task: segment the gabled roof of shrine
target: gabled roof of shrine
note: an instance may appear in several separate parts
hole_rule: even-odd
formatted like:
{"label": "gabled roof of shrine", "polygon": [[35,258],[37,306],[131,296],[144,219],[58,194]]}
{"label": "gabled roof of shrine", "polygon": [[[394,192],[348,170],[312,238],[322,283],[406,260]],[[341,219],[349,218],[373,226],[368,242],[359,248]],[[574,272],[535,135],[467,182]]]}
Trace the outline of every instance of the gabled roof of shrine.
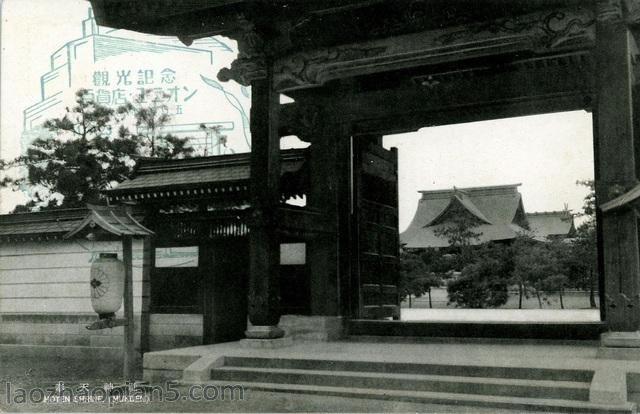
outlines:
{"label": "gabled roof of shrine", "polygon": [[547,240],[554,237],[571,237],[575,231],[573,216],[569,211],[553,211],[549,212],[541,212],[527,213],[526,215],[532,237],[538,240]]}
{"label": "gabled roof of shrine", "polygon": [[67,239],[81,236],[89,233],[98,232],[112,236],[123,236],[140,237],[153,236],[154,232],[142,225],[139,221],[134,218],[130,209],[122,206],[110,206],[88,205],[88,212],[84,219],[77,224],[67,233],[62,238]]}
{"label": "gabled roof of shrine", "polygon": [[[115,188],[105,192],[110,201],[139,201],[162,198],[205,197],[219,197],[248,192],[250,173],[250,153],[168,160],[153,158],[145,158],[140,160],[132,178],[121,183]],[[281,167],[283,178],[283,191],[288,195],[298,195],[302,193],[301,182],[290,177],[301,170],[305,162],[305,149],[293,149],[281,151]]]}
{"label": "gabled roof of shrine", "polygon": [[[478,225],[474,227],[473,231],[480,234],[477,240],[471,240],[472,244],[479,244],[489,241],[514,239],[520,232],[524,233],[523,223],[521,219],[524,215],[521,195],[516,188],[521,184],[466,188],[457,188],[429,191],[421,191],[422,196],[413,220],[407,230],[400,235],[401,242],[410,248],[447,247],[449,244],[446,238],[437,235],[438,231],[448,226],[447,215],[456,208],[463,207],[465,212],[478,219]],[[461,214],[458,210],[454,214]]]}
{"label": "gabled roof of shrine", "polygon": [[[83,222],[89,225],[88,217],[92,215],[92,209],[102,209],[110,214],[105,207],[96,206],[89,208],[57,209],[38,212],[31,212],[7,214],[0,214],[0,242],[7,242],[50,240],[62,239],[66,235],[82,226]],[[117,229],[123,229],[122,220],[124,220],[124,226],[135,229],[130,235],[149,235],[148,230],[139,223],[142,217],[139,210],[126,214],[130,217],[124,217],[116,210],[118,218],[108,217],[106,221],[117,227],[115,234],[122,235],[126,231],[118,231]],[[144,234],[137,231],[143,229]]]}
{"label": "gabled roof of shrine", "polygon": [[86,216],[90,211],[86,208],[76,208],[72,209],[62,209],[39,212],[31,212],[8,214],[4,214],[0,215],[0,240],[11,241],[44,240],[61,238],[65,234],[77,226]]}

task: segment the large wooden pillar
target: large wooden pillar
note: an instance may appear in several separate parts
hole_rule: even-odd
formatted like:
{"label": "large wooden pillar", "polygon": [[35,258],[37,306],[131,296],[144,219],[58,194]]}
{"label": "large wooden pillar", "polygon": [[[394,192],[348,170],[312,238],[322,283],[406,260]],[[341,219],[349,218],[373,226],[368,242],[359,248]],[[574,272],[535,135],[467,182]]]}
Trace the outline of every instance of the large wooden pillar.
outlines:
{"label": "large wooden pillar", "polygon": [[272,70],[268,65],[265,78],[251,80],[252,102],[250,124],[252,139],[251,164],[251,189],[252,215],[250,223],[250,260],[248,312],[251,325],[246,333],[248,338],[275,338],[283,336],[284,332],[277,327],[280,318],[279,263],[279,241],[276,218],[280,200],[280,153],[278,127],[279,95],[272,87]]}
{"label": "large wooden pillar", "polygon": [[[624,11],[619,1],[598,1],[595,58],[596,62],[597,100],[594,108],[593,121],[596,156],[596,198],[599,206],[627,191],[635,185],[637,179],[634,143],[633,82],[633,57],[635,42],[624,18]],[[602,341],[604,346],[626,347],[640,347],[640,262],[637,218],[632,210],[620,210],[600,214],[601,250],[604,274],[604,291],[605,320],[610,332],[604,335]]]}
{"label": "large wooden pillar", "polygon": [[231,36],[238,41],[238,58],[229,67],[221,69],[218,74],[218,79],[224,82],[232,79],[243,85],[251,87],[252,98],[250,116],[250,128],[252,137],[250,186],[252,214],[249,224],[250,229],[249,242],[249,271],[248,316],[251,324],[245,334],[248,338],[261,339],[280,338],[285,332],[277,326],[280,318],[279,262],[280,247],[277,226],[278,209],[280,205],[280,138],[278,129],[279,107],[279,93],[273,89],[273,66],[272,57],[267,52],[273,48],[269,38],[251,21],[242,15],[238,15],[237,21],[239,32]]}

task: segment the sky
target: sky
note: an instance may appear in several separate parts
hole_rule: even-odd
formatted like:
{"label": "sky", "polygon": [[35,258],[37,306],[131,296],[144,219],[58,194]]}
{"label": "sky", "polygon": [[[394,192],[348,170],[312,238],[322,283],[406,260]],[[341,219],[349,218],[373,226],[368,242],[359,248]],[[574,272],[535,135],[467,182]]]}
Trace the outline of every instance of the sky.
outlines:
{"label": "sky", "polygon": [[416,132],[385,137],[384,146],[398,148],[399,170],[399,216],[401,232],[408,226],[416,210],[421,190],[434,190],[455,187],[485,186],[522,183],[519,190],[522,195],[525,212],[562,210],[566,202],[570,211],[579,212],[587,191],[585,187],[576,185],[577,180],[593,179],[592,115],[584,111],[567,112],[425,128]]}
{"label": "sky", "polygon": [[[404,230],[413,218],[421,190],[520,183],[525,210],[529,212],[538,211],[562,210],[566,202],[570,210],[579,211],[586,192],[584,188],[576,185],[576,180],[593,178],[593,160],[591,115],[583,111],[572,112],[425,128],[413,133],[385,137],[384,145],[398,147],[400,179],[400,230]],[[49,56],[68,41],[80,37],[80,21],[86,17],[89,3],[81,0],[3,0],[2,7],[0,74],[0,157],[7,159],[20,155],[20,136],[23,131],[23,110],[40,99],[40,78],[49,68]],[[0,194],[0,212],[8,212],[20,198],[3,190]],[[210,108],[224,107],[225,102],[214,101]],[[181,62],[189,68],[189,60]]]}

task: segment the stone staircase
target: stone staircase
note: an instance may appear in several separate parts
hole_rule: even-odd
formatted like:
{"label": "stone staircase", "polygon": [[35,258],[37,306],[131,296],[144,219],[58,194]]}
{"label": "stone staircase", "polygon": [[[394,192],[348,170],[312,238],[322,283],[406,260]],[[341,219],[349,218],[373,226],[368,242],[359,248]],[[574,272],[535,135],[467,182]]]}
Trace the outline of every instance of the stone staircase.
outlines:
{"label": "stone staircase", "polygon": [[589,370],[456,365],[334,360],[225,356],[224,363],[211,369],[210,384],[239,385],[256,390],[398,401],[416,403],[475,406],[505,409],[553,412],[609,413],[635,413],[634,404],[614,405],[597,405],[589,402],[589,391],[594,372]]}

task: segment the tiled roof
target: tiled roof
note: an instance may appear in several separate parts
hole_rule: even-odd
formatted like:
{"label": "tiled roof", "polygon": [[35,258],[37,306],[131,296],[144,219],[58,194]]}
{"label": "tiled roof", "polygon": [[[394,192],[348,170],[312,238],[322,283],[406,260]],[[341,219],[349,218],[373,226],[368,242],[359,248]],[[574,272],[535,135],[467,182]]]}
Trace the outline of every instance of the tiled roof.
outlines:
{"label": "tiled roof", "polygon": [[86,217],[89,212],[88,208],[79,208],[75,209],[64,209],[39,212],[8,214],[0,215],[0,238],[6,240],[15,240],[30,239],[34,237],[54,238],[59,237],[73,229]]}
{"label": "tiled roof", "polygon": [[145,188],[171,187],[199,183],[212,183],[226,181],[234,181],[245,180],[249,178],[250,169],[248,165],[234,165],[221,168],[215,166],[211,168],[201,168],[190,170],[174,171],[158,172],[143,174],[121,183],[111,192],[117,192],[127,190]]}
{"label": "tiled roof", "polygon": [[457,206],[461,206],[468,212],[480,220],[479,225],[473,228],[473,232],[482,233],[477,240],[471,240],[471,244],[480,244],[488,241],[513,239],[520,233],[526,232],[518,220],[523,211],[521,196],[517,189],[520,184],[498,186],[466,188],[458,188],[430,191],[421,191],[422,196],[413,220],[407,230],[400,235],[401,242],[411,248],[444,247],[450,245],[445,238],[436,236],[437,229],[446,226],[446,220],[439,219],[446,216],[447,211]]}
{"label": "tiled roof", "polygon": [[449,203],[441,212],[441,213],[428,223],[427,225],[431,226],[443,221],[443,219],[446,220],[446,213],[450,210],[455,208],[454,204],[457,203],[465,210],[473,215],[477,219],[485,223],[490,224],[490,221],[486,217],[474,204],[470,199],[468,195],[461,193],[456,193],[449,199]]}
{"label": "tiled roof", "polygon": [[99,229],[102,231],[114,236],[151,236],[155,234],[145,227],[132,216],[130,211],[120,206],[106,206],[88,205],[89,211],[85,218],[72,229],[64,235],[65,239],[76,237],[81,234],[94,231]]}
{"label": "tiled roof", "polygon": [[552,237],[564,237],[571,236],[575,228],[572,214],[567,211],[554,211],[552,212],[545,212],[527,213],[526,215],[532,237],[538,240],[546,240]]}
{"label": "tiled roof", "polygon": [[[514,224],[499,224],[495,225],[491,224],[482,224],[473,228],[472,231],[479,234],[478,239],[474,238],[469,241],[471,245],[477,245],[492,241],[508,240],[516,238],[520,234],[525,234],[526,230],[519,226]],[[406,243],[406,247],[411,248],[421,248],[448,247],[449,243],[447,239],[436,235],[437,231],[446,227],[445,223],[423,228],[422,231],[412,234],[410,238],[404,239],[406,232],[401,235],[401,242]]]}
{"label": "tiled roof", "polygon": [[112,227],[110,232],[114,234],[148,235],[148,230],[139,223],[141,216],[140,212],[126,216],[115,210],[115,216],[105,210],[108,207],[92,206],[89,208],[82,208],[51,210],[40,212],[35,212],[8,214],[0,215],[0,241],[22,241],[44,239],[60,239],[79,228],[92,214],[92,209],[102,209],[107,214],[101,214],[103,223]]}
{"label": "tiled roof", "polygon": [[[226,187],[225,193],[246,190],[250,174],[250,153],[243,153],[230,155],[188,158],[179,160],[141,159],[133,178],[120,183],[117,187],[105,192],[109,198],[116,199],[125,195],[140,194],[152,191],[164,191],[163,196],[176,196],[175,190],[198,189],[202,192],[204,188],[210,189],[216,186]],[[305,150],[296,149],[282,151],[281,166],[282,174],[299,172],[305,161]]]}

